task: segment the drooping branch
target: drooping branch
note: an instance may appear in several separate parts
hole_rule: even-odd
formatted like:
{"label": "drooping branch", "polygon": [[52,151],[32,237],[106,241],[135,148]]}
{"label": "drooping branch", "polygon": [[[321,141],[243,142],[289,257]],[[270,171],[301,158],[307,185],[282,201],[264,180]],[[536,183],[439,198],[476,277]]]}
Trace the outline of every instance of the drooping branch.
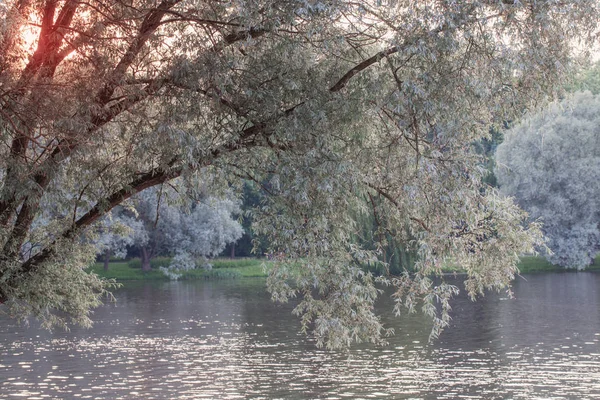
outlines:
{"label": "drooping branch", "polygon": [[[392,46],[380,51],[374,55],[356,65],[346,72],[334,85],[329,88],[330,92],[337,92],[344,88],[353,77],[379,61],[403,50],[410,46],[415,44],[416,40],[419,36],[408,37],[402,44]],[[464,20],[456,21],[454,26],[449,26],[445,24],[437,27],[426,32],[423,32],[423,36],[435,36],[447,30],[455,30],[460,27],[457,25],[467,24],[471,24],[477,21],[477,19],[469,18],[465,18]],[[480,22],[499,17],[499,14],[491,14],[479,19]]]}
{"label": "drooping branch", "polygon": [[[57,242],[59,240],[73,240],[80,232],[84,228],[92,224],[117,205],[128,199],[136,193],[147,188],[161,184],[171,179],[178,177],[182,172],[182,168],[175,168],[170,170],[166,170],[161,168],[155,168],[145,173],[140,175],[128,185],[101,200],[93,207],[76,221],[73,225],[60,234],[59,238],[45,248],[34,256],[28,259],[21,267],[21,272],[30,273],[37,268],[55,254]],[[0,294],[0,304],[8,300]]]}

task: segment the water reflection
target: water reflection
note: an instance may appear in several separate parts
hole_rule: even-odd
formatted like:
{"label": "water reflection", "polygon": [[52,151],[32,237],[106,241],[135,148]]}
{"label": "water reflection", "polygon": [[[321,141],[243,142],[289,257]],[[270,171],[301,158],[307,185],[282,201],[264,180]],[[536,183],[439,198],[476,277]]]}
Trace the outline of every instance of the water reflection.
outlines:
{"label": "water reflection", "polygon": [[563,399],[600,397],[600,275],[579,273],[529,276],[514,283],[515,300],[494,292],[474,303],[461,295],[455,300],[452,326],[432,345],[427,344],[430,322],[418,315],[408,316],[399,321],[391,318],[390,310],[382,309],[384,319],[396,325],[396,333],[388,347],[358,346],[346,352],[329,352],[320,350],[298,333],[299,323],[291,314],[292,305],[273,305],[263,289],[264,281],[147,283],[129,285],[117,293],[118,303],[106,305],[95,312],[95,329],[50,333],[34,328],[15,327],[9,320],[0,320],[0,397],[49,398],[143,398],[148,399],[191,398],[388,398],[409,399],[506,398],[522,399],[543,398]]}

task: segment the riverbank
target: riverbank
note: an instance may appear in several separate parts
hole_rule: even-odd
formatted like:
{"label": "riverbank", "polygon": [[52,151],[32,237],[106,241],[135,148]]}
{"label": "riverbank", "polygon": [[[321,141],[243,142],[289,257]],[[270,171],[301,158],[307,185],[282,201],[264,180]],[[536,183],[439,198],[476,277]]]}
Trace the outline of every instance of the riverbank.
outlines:
{"label": "riverbank", "polygon": [[[179,279],[184,280],[211,279],[229,279],[251,277],[267,277],[268,261],[263,259],[247,258],[240,258],[238,259],[219,259],[211,260],[212,269],[208,270],[203,268],[196,269],[183,272]],[[138,267],[136,260],[129,261],[114,261],[109,263],[108,271],[105,271],[102,263],[96,263],[89,269],[101,277],[114,279],[118,281],[139,280],[169,280],[169,278],[156,267],[149,271],[142,271],[141,267]]]}
{"label": "riverbank", "polygon": [[[544,273],[569,272],[578,272],[578,269],[569,268],[569,269],[554,265],[547,261],[544,257],[538,256],[521,256],[518,266],[519,270],[519,274]],[[582,271],[600,271],[600,254],[589,267]],[[459,274],[465,272],[461,268],[449,266],[443,269],[443,273],[455,273]]]}
{"label": "riverbank", "polygon": [[[577,269],[566,269],[559,266],[554,265],[548,262],[544,257],[536,256],[522,256],[519,264],[518,265],[521,274],[528,273],[557,272],[577,272]],[[593,263],[583,271],[600,271],[600,255],[595,258]]]}
{"label": "riverbank", "polygon": [[[237,259],[219,259],[211,260],[212,269],[208,270],[201,268],[183,272],[180,278],[182,280],[211,279],[230,279],[250,277],[266,277],[267,275],[270,261],[265,259],[247,258],[239,258]],[[134,259],[129,261],[114,261],[110,263],[108,271],[104,270],[102,263],[96,263],[89,269],[101,277],[114,279],[118,281],[137,280],[169,280],[169,278],[159,270],[160,259],[153,266],[153,270],[146,272],[142,270],[139,261]],[[550,264],[545,258],[537,256],[522,256],[519,265],[519,274],[558,272],[576,272],[576,269],[566,269]],[[593,262],[585,271],[600,271],[600,255]],[[450,267],[443,270],[447,273],[460,273],[464,271],[459,268]],[[168,260],[163,263],[168,266]]]}

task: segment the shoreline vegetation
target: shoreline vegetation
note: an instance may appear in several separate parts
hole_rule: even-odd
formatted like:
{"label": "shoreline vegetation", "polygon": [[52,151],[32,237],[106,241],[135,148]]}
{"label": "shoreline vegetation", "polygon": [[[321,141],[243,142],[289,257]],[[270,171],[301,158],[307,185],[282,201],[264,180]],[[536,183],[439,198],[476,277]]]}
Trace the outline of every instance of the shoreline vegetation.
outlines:
{"label": "shoreline vegetation", "polygon": [[[179,280],[216,279],[226,279],[266,277],[270,261],[266,259],[250,258],[238,258],[234,259],[220,258],[209,261],[213,269],[199,268],[183,272]],[[156,258],[152,264],[152,270],[147,272],[142,271],[139,259],[126,260],[114,260],[110,262],[108,271],[104,270],[102,263],[98,262],[91,266],[90,270],[100,277],[114,279],[118,281],[153,280],[170,280],[159,268],[162,265],[168,265],[170,260],[166,258]],[[545,258],[538,256],[522,256],[518,266],[521,274],[556,272],[577,272],[577,269],[566,269],[550,264]],[[600,271],[600,255],[595,258],[594,262],[582,271]],[[454,267],[444,268],[444,273],[453,273],[460,274],[462,269]]]}
{"label": "shoreline vegetation", "polygon": [[[215,279],[231,279],[240,278],[263,277],[268,276],[264,266],[269,262],[265,259],[251,258],[239,258],[233,259],[222,258],[210,260],[213,269],[206,269],[201,267],[191,270],[181,272],[180,280]],[[89,269],[102,278],[109,278],[118,281],[149,280],[170,280],[170,278],[158,269],[162,266],[168,266],[171,259],[164,257],[159,257],[151,261],[152,271],[142,271],[139,258],[135,258],[128,261],[122,260],[110,260],[108,271],[105,271],[102,263],[98,262],[94,263]]]}

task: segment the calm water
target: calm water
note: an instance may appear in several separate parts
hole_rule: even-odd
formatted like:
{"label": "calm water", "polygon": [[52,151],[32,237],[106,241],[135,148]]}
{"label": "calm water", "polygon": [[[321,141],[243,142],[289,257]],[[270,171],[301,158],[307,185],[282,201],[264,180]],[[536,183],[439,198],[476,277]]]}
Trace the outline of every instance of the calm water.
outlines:
{"label": "calm water", "polygon": [[299,322],[290,313],[292,305],[272,305],[263,289],[263,281],[147,283],[127,286],[117,293],[118,303],[104,306],[94,313],[94,329],[50,333],[34,328],[18,327],[0,315],[0,398],[7,398],[181,399],[298,398],[496,399],[600,399],[600,274],[571,273],[528,276],[515,282],[515,299],[506,299],[504,295],[490,294],[474,304],[460,295],[454,302],[454,321],[437,342],[428,345],[429,322],[420,316],[390,320],[397,330],[388,347],[359,346],[345,352],[332,352],[316,349],[313,343],[298,333]]}

